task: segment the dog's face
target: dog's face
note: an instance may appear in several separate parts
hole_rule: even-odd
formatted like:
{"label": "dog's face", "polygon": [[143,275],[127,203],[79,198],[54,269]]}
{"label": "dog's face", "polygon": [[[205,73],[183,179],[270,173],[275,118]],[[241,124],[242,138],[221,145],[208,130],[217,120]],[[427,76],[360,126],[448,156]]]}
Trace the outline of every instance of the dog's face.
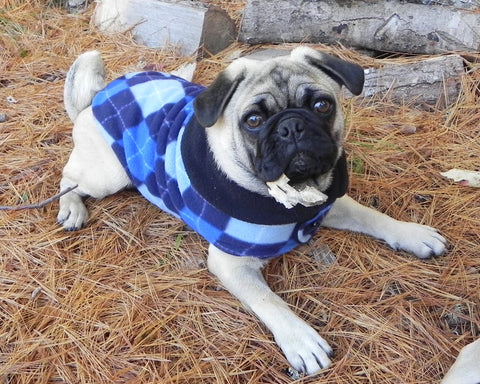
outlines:
{"label": "dog's face", "polygon": [[343,118],[337,95],[344,84],[352,93],[359,94],[363,86],[364,76],[361,67],[305,47],[294,49],[290,55],[264,61],[240,59],[231,64],[196,100],[194,104],[197,121],[207,129],[208,142],[220,169],[229,177],[244,187],[259,193],[266,194],[266,184],[286,175],[292,185],[313,182],[322,191],[329,187],[332,171],[342,153],[343,127]]}

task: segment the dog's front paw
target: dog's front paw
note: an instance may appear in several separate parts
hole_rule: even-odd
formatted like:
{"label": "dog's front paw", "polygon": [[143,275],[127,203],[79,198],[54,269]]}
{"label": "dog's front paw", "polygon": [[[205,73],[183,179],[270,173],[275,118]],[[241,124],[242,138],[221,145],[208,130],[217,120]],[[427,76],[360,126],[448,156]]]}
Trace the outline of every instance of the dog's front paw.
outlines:
{"label": "dog's front paw", "polygon": [[411,253],[422,259],[434,256],[439,256],[445,252],[447,242],[443,236],[439,234],[437,230],[431,227],[415,223],[398,221],[394,230],[390,231],[390,235],[385,239],[392,248],[396,250],[403,250]]}
{"label": "dog's front paw", "polygon": [[275,335],[275,340],[282,350],[289,363],[298,371],[310,375],[316,373],[321,370],[326,368],[332,364],[330,359],[333,355],[332,349],[324,339],[311,327],[300,319],[294,326]]}
{"label": "dog's front paw", "polygon": [[65,230],[76,230],[82,228],[86,224],[88,217],[88,212],[80,196],[72,192],[65,195],[60,198],[60,205],[59,212],[57,216],[57,221],[62,225]]}

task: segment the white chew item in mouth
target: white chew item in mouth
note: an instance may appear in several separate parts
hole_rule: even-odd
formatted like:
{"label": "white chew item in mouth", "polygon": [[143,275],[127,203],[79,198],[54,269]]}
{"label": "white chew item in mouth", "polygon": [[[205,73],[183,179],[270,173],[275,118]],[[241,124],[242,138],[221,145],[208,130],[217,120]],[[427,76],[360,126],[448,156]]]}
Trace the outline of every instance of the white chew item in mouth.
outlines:
{"label": "white chew item in mouth", "polygon": [[282,204],[289,209],[294,207],[295,205],[300,204],[307,207],[320,205],[326,202],[329,197],[314,187],[314,181],[301,183],[299,186],[293,186],[289,184],[290,179],[284,174],[282,174],[279,179],[270,182],[266,182],[269,194],[278,202]]}

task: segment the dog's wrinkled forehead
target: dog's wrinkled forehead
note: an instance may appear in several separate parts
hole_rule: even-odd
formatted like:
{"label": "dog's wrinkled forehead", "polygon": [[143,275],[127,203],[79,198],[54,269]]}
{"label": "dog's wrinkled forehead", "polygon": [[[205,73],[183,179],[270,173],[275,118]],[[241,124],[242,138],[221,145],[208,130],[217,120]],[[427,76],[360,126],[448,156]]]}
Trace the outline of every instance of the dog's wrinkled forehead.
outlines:
{"label": "dog's wrinkled forehead", "polygon": [[276,109],[281,110],[287,108],[298,108],[303,107],[306,101],[316,96],[329,96],[336,101],[341,86],[325,74],[306,65],[302,65],[296,62],[279,62],[261,63],[263,62],[249,63],[253,70],[248,71],[244,81],[239,85],[237,94],[238,96],[237,103],[242,105],[255,104],[262,104],[269,109]]}

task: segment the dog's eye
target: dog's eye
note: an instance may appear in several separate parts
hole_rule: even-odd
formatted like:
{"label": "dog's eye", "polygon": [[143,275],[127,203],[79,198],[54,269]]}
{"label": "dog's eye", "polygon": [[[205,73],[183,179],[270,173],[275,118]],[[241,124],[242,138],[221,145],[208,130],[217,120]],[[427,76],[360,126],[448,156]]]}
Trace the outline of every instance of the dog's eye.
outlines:
{"label": "dog's eye", "polygon": [[332,108],[332,104],[329,100],[325,99],[318,99],[313,105],[313,110],[317,113],[324,114],[330,112],[331,108]]}
{"label": "dog's eye", "polygon": [[251,129],[257,128],[262,124],[264,120],[262,116],[258,114],[250,114],[245,118],[245,122],[249,128],[253,128]]}

